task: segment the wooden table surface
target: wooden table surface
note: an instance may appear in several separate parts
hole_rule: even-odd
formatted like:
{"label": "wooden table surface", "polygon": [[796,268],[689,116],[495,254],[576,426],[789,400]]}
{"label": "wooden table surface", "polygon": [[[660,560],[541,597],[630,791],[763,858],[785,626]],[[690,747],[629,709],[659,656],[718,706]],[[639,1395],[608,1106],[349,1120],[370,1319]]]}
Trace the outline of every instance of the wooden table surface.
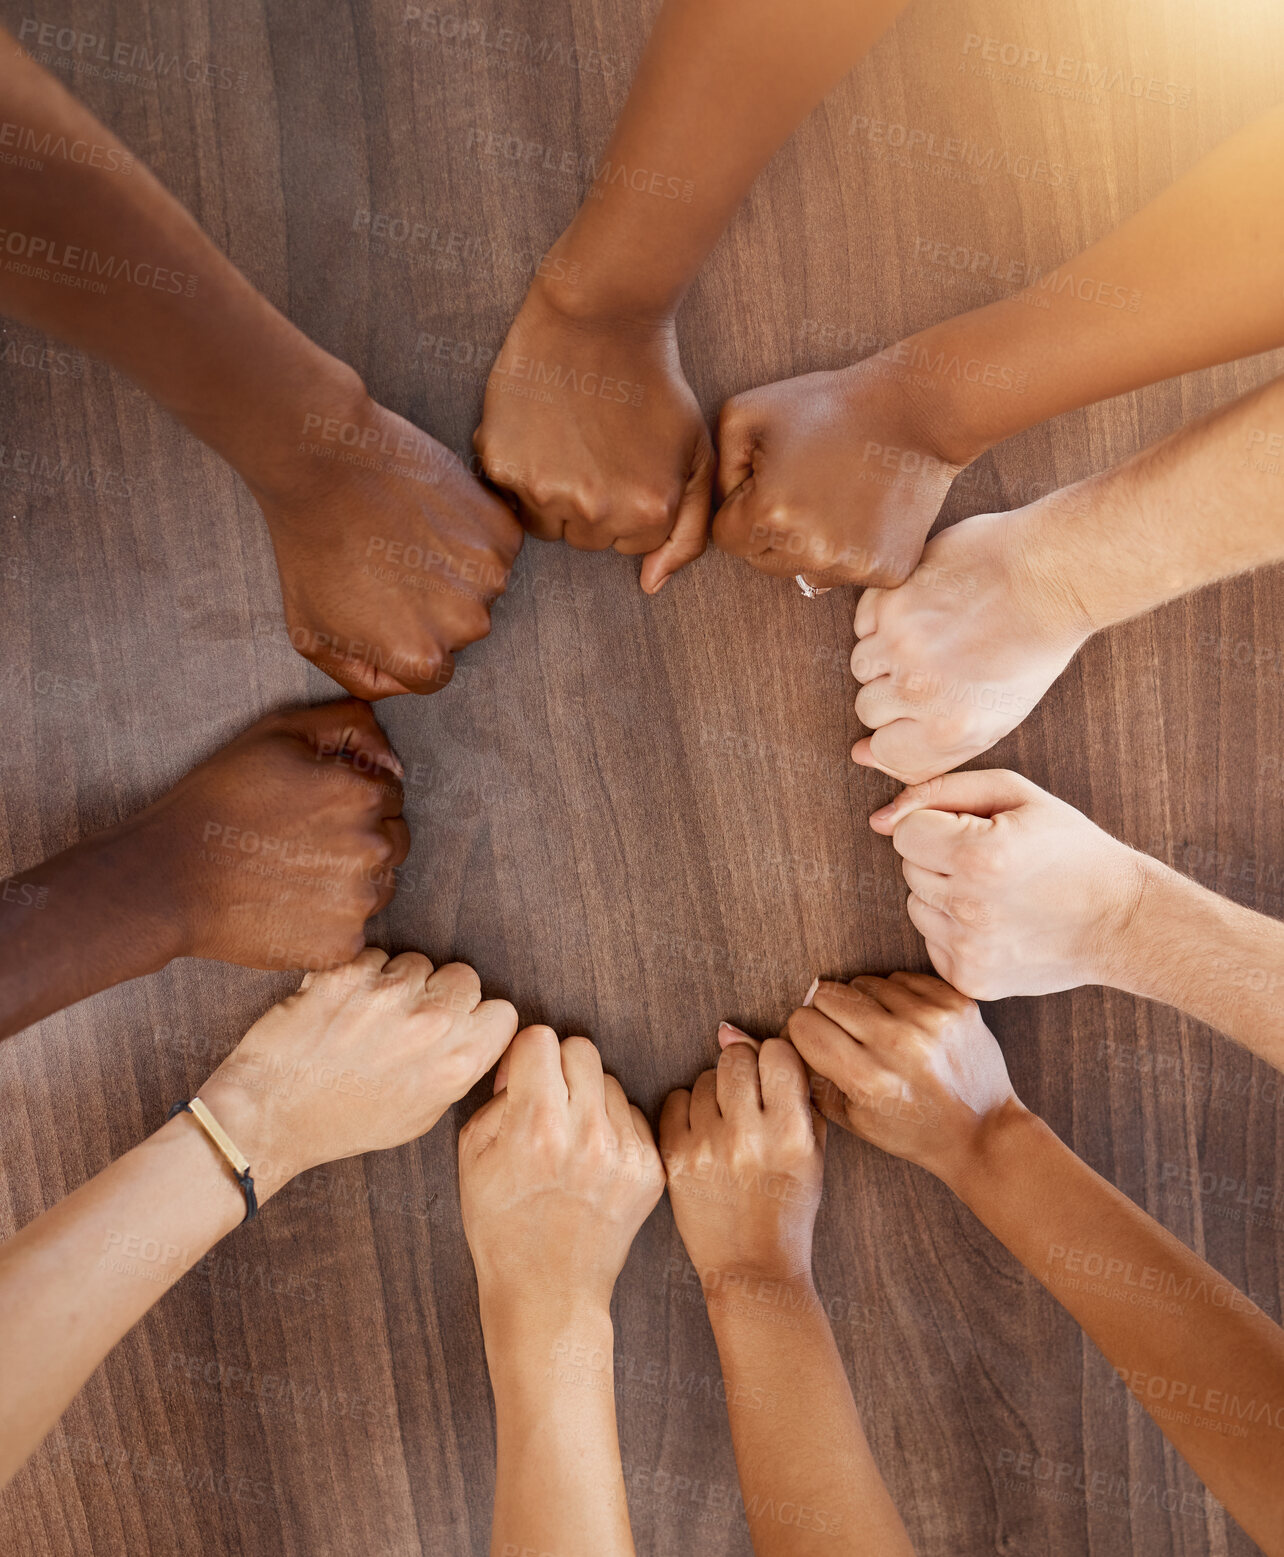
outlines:
{"label": "wooden table surface", "polygon": [[[416,777],[407,792],[413,877],[371,938],[475,963],[488,990],[563,1031],[587,1031],[646,1110],[713,1060],[718,1018],[773,1032],[813,976],[926,967],[890,843],[865,824],[897,786],[846,761],[854,735],[850,591],[814,603],[714,552],[648,602],[630,560],[530,542],[488,641],[468,651],[444,695],[383,704],[379,715]],[[33,14],[140,50],[122,81],[85,50],[52,66],[151,165],[252,279],[307,332],[358,367],[379,399],[466,451],[490,362],[537,258],[574,212],[584,179],[559,171],[603,147],[651,21],[621,0],[446,5],[42,0],[35,13],[7,0],[11,30]],[[455,1136],[476,1095],[411,1147],[309,1173],[165,1297],[99,1370],[0,1504],[0,1548],[15,1555],[457,1557],[486,1552],[493,1471],[492,1411],[456,1190]],[[919,2],[775,159],[695,285],[680,320],[686,370],[708,414],[740,388],[847,360],[1007,289],[930,260],[935,242],[1046,268],[1105,232],[1284,94],[1284,23],[1276,0]],[[61,373],[30,365],[43,338],[11,325],[0,336],[0,584],[6,753],[0,868],[24,867],[133,811],[263,710],[335,693],[287,644],[266,530],[232,473],[120,377],[71,353]],[[1254,1549],[1199,1486],[1068,1317],[933,1180],[834,1131],[818,1235],[817,1272],[878,1460],[923,1556],[1241,1557]],[[1118,834],[1253,907],[1284,914],[1283,576],[1270,572],[1204,592],[1093,641],[1022,729],[980,764],[1016,767]],[[1019,1092],[1079,1153],[1279,1318],[1284,1244],[1279,1078],[1215,1032],[1134,1000],[1092,989],[990,1008]],[[0,1048],[0,1232],[20,1226],[150,1132],[291,980],[190,960],[55,1016]],[[666,1204],[640,1235],[616,1297],[621,1434],[639,1553],[677,1557],[748,1554],[711,1331]],[[1277,356],[1194,375],[1063,418],[1003,445],[958,484],[946,517],[1010,506],[1109,464],[1283,369]],[[1002,64],[977,72],[969,34],[1105,66],[1102,90],[1058,98]],[[920,151],[883,154],[858,117],[993,148],[1001,169],[975,182]],[[1057,187],[1029,169],[1038,157],[1075,172]]]}

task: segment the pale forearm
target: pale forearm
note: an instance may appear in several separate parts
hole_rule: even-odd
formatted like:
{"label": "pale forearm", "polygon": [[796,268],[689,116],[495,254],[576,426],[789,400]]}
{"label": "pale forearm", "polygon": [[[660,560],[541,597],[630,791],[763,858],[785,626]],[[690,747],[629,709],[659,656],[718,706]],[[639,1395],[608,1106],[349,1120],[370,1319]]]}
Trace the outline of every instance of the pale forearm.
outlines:
{"label": "pale forearm", "polygon": [[653,315],[672,312],[760,170],[802,119],[867,51],[908,0],[809,0],[801,8],[785,9],[769,0],[665,0],[617,127],[600,160],[597,182],[556,251],[581,265],[584,299],[610,296],[611,306]]}
{"label": "pale forearm", "polygon": [[1053,416],[1163,379],[1284,345],[1284,208],[1262,196],[1276,185],[1284,146],[1284,109],[1277,109],[1223,143],[1141,211],[1095,244],[1044,274],[1017,295],[951,319],[908,338],[916,360],[973,363],[989,367],[989,379],[956,380],[942,374],[933,392],[954,458],[963,464],[1004,439]]}
{"label": "pale forearm", "polygon": [[753,1280],[721,1281],[707,1293],[710,1318],[718,1345],[743,1502],[757,1557],[819,1557],[839,1551],[876,1557],[903,1557],[913,1549],[872,1457],[830,1327],[811,1283]]}
{"label": "pale forearm", "polygon": [[308,340],[259,294],[143,165],[63,87],[22,54],[6,33],[0,66],[6,117],[34,139],[102,148],[93,162],[51,157],[40,170],[7,163],[0,170],[6,252],[16,261],[0,273],[0,309],[101,357],[125,373],[251,479],[269,481],[303,436],[307,411],[329,413],[338,402],[357,398],[357,376]]}
{"label": "pale forearm", "polygon": [[1117,944],[1101,981],[1120,989],[1173,1006],[1223,1032],[1277,1068],[1284,1071],[1284,923],[1231,901],[1156,861],[1143,856],[1144,890],[1126,935]]}
{"label": "pale forearm", "polygon": [[613,1332],[608,1311],[541,1316],[528,1292],[515,1304],[483,1304],[483,1325],[496,1408],[497,1454],[495,1502],[491,1541],[491,1557],[507,1557],[527,1551],[556,1553],[558,1557],[634,1557],[618,1442],[614,1393]]}
{"label": "pale forearm", "polygon": [[1273,1554],[1284,1550],[1284,1491],[1277,1472],[1284,1446],[1284,1333],[1207,1264],[1078,1159],[1043,1122],[1014,1104],[993,1124],[982,1153],[950,1179],[951,1187],[987,1227],[1077,1320],[1177,1449],[1250,1534]]}
{"label": "pale forearm", "polygon": [[[6,1482],[30,1455],[101,1360],[154,1303],[217,1241],[235,1228],[245,1216],[245,1200],[230,1170],[190,1115],[179,1116],[0,1247],[0,1374],[6,1382],[0,1438],[0,1483]],[[273,1192],[276,1184],[263,1176],[257,1183],[261,1200]]]}
{"label": "pale forearm", "polygon": [[1284,559],[1284,522],[1281,477],[1269,471],[1266,450],[1284,450],[1284,380],[1275,380],[1147,449],[1120,466],[1050,495],[1023,511],[1019,520],[1022,548],[1040,569],[1073,586],[1089,630],[1098,630],[1154,608],[1208,583]]}

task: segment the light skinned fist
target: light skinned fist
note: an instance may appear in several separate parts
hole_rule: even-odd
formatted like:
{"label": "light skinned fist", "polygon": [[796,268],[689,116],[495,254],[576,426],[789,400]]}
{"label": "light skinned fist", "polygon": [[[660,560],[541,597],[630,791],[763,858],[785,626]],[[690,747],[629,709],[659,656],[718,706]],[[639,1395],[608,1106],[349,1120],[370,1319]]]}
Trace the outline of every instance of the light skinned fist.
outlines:
{"label": "light skinned fist", "polygon": [[979,1157],[988,1128],[1007,1112],[1022,1109],[1013,1092],[1001,1052],[974,1002],[931,975],[897,972],[886,978],[862,975],[849,983],[821,982],[809,1005],[793,1011],[786,1026],[791,1041],[814,1075],[813,1092],[818,1105],[828,1118],[883,1150],[924,1167],[947,1182],[955,1181]]}
{"label": "light skinned fist", "polygon": [[262,1198],[293,1176],[318,1164],[399,1145],[423,1134],[491,1068],[510,1041],[518,1023],[515,1009],[504,1000],[482,1000],[478,976],[469,966],[455,962],[436,969],[426,956],[412,951],[394,957],[368,946],[352,962],[328,971],[308,973],[298,990],[262,1016],[199,1092],[217,1119],[250,1160]]}
{"label": "light skinned fist", "polygon": [[647,555],[641,570],[641,588],[652,594],[676,571],[703,553],[706,546],[714,462],[708,427],[682,371],[673,318],[638,318],[572,309],[565,293],[555,302],[553,285],[537,277],[503,344],[487,383],[482,421],[473,440],[487,478],[511,495],[523,526],[540,540],[563,540],[575,548]]}
{"label": "light skinned fist", "polygon": [[725,402],[720,416],[718,486],[722,502],[713,521],[714,544],[766,573],[786,578],[802,572],[815,585],[864,584],[891,587],[903,582],[920,559],[924,541],[959,468],[938,449],[928,417],[906,389],[905,374],[879,356],[838,371],[813,373],[750,390]]}
{"label": "light skinned fist", "polygon": [[980,515],[952,525],[928,542],[917,568],[898,589],[866,589],[858,602],[854,624],[857,641],[851,659],[852,675],[863,684],[854,704],[861,721],[873,732],[853,748],[853,760],[914,784],[949,771],[988,749],[1024,720],[1093,630],[1061,567],[1044,564],[1037,537],[1045,531],[1028,510],[1008,514]]}
{"label": "light skinned fist", "polygon": [[938,972],[964,994],[983,1000],[1048,993],[1092,983],[1115,984],[1130,954],[1129,930],[1148,881],[1149,859],[1104,832],[1079,812],[1012,771],[990,770],[951,774],[909,788],[870,818],[874,830],[892,837],[910,893],[906,907]]}
{"label": "light skinned fist", "polygon": [[633,1240],[664,1191],[664,1171],[646,1117],[628,1102],[618,1080],[604,1073],[599,1052],[586,1037],[574,1036],[560,1042],[551,1028],[532,1025],[516,1035],[496,1077],[496,1095],[467,1122],[459,1138],[460,1188],[464,1227],[476,1269],[484,1324],[518,1311],[528,1318],[540,1305],[552,1311],[583,1305],[605,1311]]}
{"label": "light skinned fist", "polygon": [[707,1291],[725,1285],[727,1278],[752,1277],[784,1281],[811,1281],[813,1228],[821,1197],[824,1162],[825,1122],[811,1106],[807,1069],[790,1043],[774,1038],[758,1043],[725,1023],[718,1034],[723,1047],[717,1067],[701,1073],[690,1090],[675,1090],[665,1101],[660,1124],[660,1140],[675,1219],[687,1251]]}

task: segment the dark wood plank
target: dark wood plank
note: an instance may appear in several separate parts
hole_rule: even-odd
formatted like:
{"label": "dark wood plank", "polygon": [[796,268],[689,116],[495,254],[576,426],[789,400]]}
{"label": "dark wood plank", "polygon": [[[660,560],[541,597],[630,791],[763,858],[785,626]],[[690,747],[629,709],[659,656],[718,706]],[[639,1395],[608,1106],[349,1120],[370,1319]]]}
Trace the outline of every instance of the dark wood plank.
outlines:
{"label": "dark wood plank", "polygon": [[[382,710],[409,765],[414,877],[378,929],[385,945],[468,959],[527,1016],[592,1034],[627,1087],[648,1109],[712,1058],[718,1017],[773,1031],[813,975],[925,966],[890,848],[864,822],[895,786],[845,762],[853,735],[849,595],[809,603],[714,554],[644,602],[628,561],[530,544],[490,640],[468,652],[448,693]],[[38,16],[214,64],[227,86],[63,75],[152,164],[255,281],[307,331],[358,366],[378,395],[466,453],[488,366],[538,255],[569,218],[582,191],[572,178],[519,179],[469,146],[475,127],[586,155],[603,145],[653,14],[610,0],[521,9],[486,0],[441,9],[439,36],[404,20],[404,5],[51,0]],[[0,1505],[0,1545],[31,1557],[259,1554],[483,1554],[493,1471],[491,1408],[456,1193],[453,1138],[473,1099],[421,1144],[309,1174],[166,1298],[96,1375]],[[1272,0],[1239,0],[1216,14],[1194,0],[1115,7],[972,0],[914,7],[768,170],[693,290],[681,323],[687,370],[708,412],[743,386],[840,361],[998,293],[915,257],[930,239],[1044,267],[1100,235],[1283,94],[1284,37]],[[6,776],[0,866],[22,866],[128,813],[264,708],[331,691],[285,642],[267,538],[235,478],[118,377],[93,363],[61,377],[2,363],[3,443],[96,471],[97,496],[75,472],[4,480],[0,528]],[[842,1138],[832,1144],[817,1257],[820,1279],[879,1460],[924,1554],[1085,1552],[1091,1557],[1244,1557],[1252,1546],[1216,1511],[1064,1313],[926,1176]],[[1093,642],[1029,722],[994,753],[1129,839],[1265,912],[1284,914],[1280,763],[1284,580],[1275,572],[1208,591]],[[1092,990],[992,1009],[1019,1091],[1087,1158],[1279,1317],[1284,1220],[1278,1079],[1219,1037],[1166,1011]],[[288,981],[192,962],[59,1015],[0,1049],[4,1232],[23,1223],[149,1131]],[[639,1552],[728,1557],[748,1553],[710,1334],[667,1208],[642,1233],[617,1295],[621,1426]],[[947,517],[1013,505],[1109,463],[1284,368],[1279,356],[1196,375],[1066,417],[997,449],[950,498]],[[972,32],[1120,67],[1190,88],[1185,108],[1106,93],[1070,102],[971,74],[962,44]],[[856,114],[1061,162],[1078,173],[1066,189],[1008,176],[976,186],[871,157]],[[361,212],[426,224],[435,238],[370,240]],[[502,25],[532,40],[530,56],[494,48]],[[602,56],[602,70],[563,63],[572,43]],[[1239,1205],[1240,1183],[1271,1198],[1263,1215]],[[1215,1175],[1206,1194],[1179,1188],[1193,1166]]]}

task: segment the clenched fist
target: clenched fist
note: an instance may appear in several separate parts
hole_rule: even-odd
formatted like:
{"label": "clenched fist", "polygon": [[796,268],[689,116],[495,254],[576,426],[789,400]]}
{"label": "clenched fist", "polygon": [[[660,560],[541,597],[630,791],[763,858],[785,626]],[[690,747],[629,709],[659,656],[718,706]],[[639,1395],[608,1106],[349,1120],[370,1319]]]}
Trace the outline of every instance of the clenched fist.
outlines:
{"label": "clenched fist", "polygon": [[489,633],[491,606],[505,588],[523,535],[509,508],[473,478],[449,450],[363,393],[342,410],[319,409],[304,416],[288,475],[267,488],[250,483],[268,522],[276,556],[286,618],[294,648],[353,694],[369,701],[406,692],[431,693],[448,684],[457,652]]}
{"label": "clenched fist", "polygon": [[487,477],[514,497],[521,521],[534,536],[588,550],[612,548],[626,555],[647,554],[640,574],[643,590],[654,594],[672,574],[705,550],[713,468],[712,446],[703,416],[682,372],[673,320],[622,318],[576,311],[553,299],[551,285],[537,278],[508,334],[487,384],[483,420],[473,439]]}
{"label": "clenched fist", "polygon": [[817,585],[864,584],[889,587],[900,584],[917,564],[926,536],[960,467],[938,449],[929,418],[906,388],[904,373],[881,357],[872,357],[843,370],[813,373],[748,391],[727,401],[720,414],[718,484],[723,500],[712,525],[715,544],[774,577],[802,574]]}
{"label": "clenched fist", "polygon": [[298,991],[271,1008],[253,1025],[199,1093],[254,1164],[261,1198],[292,1177],[318,1164],[400,1145],[423,1134],[496,1062],[518,1025],[515,1009],[504,1000],[483,1000],[477,973],[464,963],[436,967],[420,952],[407,952],[391,959],[380,948],[366,947],[353,960],[327,972],[307,974]]}
{"label": "clenched fist", "polygon": [[659,1136],[675,1219],[691,1260],[707,1289],[739,1276],[788,1281],[811,1278],[813,1229],[823,1187],[825,1122],[811,1107],[807,1071],[793,1046],[777,1038],[758,1043],[725,1024],[718,1035],[724,1046],[716,1069],[703,1072],[690,1088],[672,1092],[664,1103]]}
{"label": "clenched fist", "polygon": [[909,788],[870,818],[874,830],[892,836],[910,892],[907,909],[937,970],[965,995],[985,1000],[1050,993],[1090,983],[1114,984],[1117,963],[1127,955],[1128,934],[1154,862],[1103,832],[1079,812],[1014,772],[995,770],[952,774]]}
{"label": "clenched fist", "polygon": [[914,1162],[949,1182],[978,1157],[987,1129],[1006,1112],[1022,1111],[1011,1086],[1003,1056],[974,1002],[930,975],[897,972],[886,978],[862,975],[848,983],[820,983],[810,1005],[793,1011],[788,1024],[789,1037],[815,1076],[814,1095],[827,1117],[888,1153]]}
{"label": "clenched fist", "polygon": [[515,1037],[496,1077],[496,1095],[466,1123],[459,1140],[460,1188],[464,1227],[476,1268],[484,1322],[498,1311],[556,1309],[578,1298],[604,1311],[635,1236],[663,1193],[664,1173],[649,1127],[640,1110],[630,1105],[617,1079],[604,1074],[599,1051],[586,1037],[570,1037],[560,1043],[551,1028],[527,1027]]}
{"label": "clenched fist", "polygon": [[1005,514],[979,515],[949,527],[927,543],[920,563],[906,582],[896,589],[866,589],[858,602],[854,623],[857,641],[851,660],[852,673],[863,686],[855,701],[856,713],[873,734],[856,744],[853,759],[912,784],[942,774],[988,749],[1024,720],[1093,630],[1063,567],[1045,566],[1040,541],[1047,522],[1032,509]]}
{"label": "clenched fist", "polygon": [[174,954],[217,959],[258,968],[326,968],[352,959],[364,944],[363,925],[395,895],[394,869],[409,852],[409,832],[402,815],[401,767],[367,705],[354,699],[265,717],[183,777],[168,793],[124,825],[130,849],[145,856],[178,925],[179,943]]}
{"label": "clenched fist", "polygon": [[366,703],[354,699],[266,716],[188,773],[148,808],[12,877],[0,906],[0,1037],[111,986],[159,970],[176,956],[217,959],[257,968],[326,968],[350,960],[364,944],[363,926],[395,893],[394,869],[408,854],[409,834],[402,812],[401,766]]}

